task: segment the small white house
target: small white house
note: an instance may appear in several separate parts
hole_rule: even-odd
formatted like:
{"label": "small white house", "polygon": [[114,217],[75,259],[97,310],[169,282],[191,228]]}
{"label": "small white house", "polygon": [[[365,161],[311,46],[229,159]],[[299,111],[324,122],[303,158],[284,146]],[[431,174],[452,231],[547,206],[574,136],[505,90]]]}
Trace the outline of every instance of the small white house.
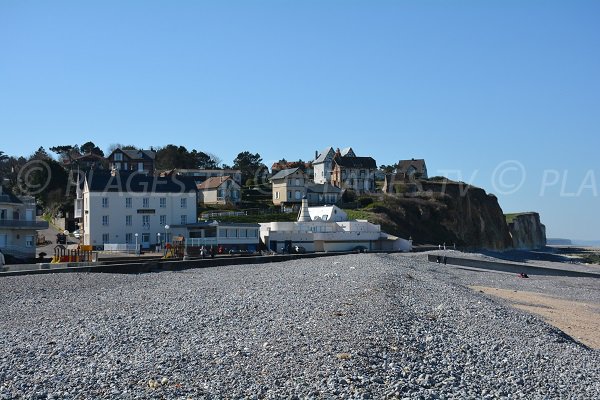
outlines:
{"label": "small white house", "polygon": [[197,185],[199,196],[199,202],[203,204],[221,205],[230,204],[237,204],[241,202],[241,187],[231,176],[222,176],[220,177],[211,177],[202,183]]}

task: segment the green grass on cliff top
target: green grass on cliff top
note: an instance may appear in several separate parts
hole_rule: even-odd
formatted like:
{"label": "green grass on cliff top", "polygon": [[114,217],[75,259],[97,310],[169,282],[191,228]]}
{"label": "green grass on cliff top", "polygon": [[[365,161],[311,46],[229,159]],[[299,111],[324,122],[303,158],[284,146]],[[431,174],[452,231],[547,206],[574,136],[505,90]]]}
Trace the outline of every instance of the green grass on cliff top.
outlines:
{"label": "green grass on cliff top", "polygon": [[512,224],[519,215],[522,215],[531,214],[531,211],[526,211],[528,212],[516,213],[504,214],[504,216],[506,219],[506,223],[508,224]]}

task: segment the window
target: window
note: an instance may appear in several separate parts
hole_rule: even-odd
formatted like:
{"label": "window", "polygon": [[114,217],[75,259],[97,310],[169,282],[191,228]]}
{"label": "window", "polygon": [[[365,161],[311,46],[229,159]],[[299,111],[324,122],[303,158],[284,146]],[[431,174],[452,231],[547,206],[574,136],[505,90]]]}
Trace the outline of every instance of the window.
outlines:
{"label": "window", "polygon": [[187,208],[187,198],[181,198],[180,201],[181,204],[181,208]]}
{"label": "window", "polygon": [[239,191],[237,190],[233,190],[232,193],[232,198],[234,199],[238,199],[239,197]]}
{"label": "window", "polygon": [[123,159],[123,154],[119,152],[118,152],[114,154],[114,160],[117,161],[122,161]]}
{"label": "window", "polygon": [[102,236],[102,242],[103,244],[108,243],[109,243],[110,239],[109,238],[109,234],[107,233],[103,233]]}
{"label": "window", "polygon": [[292,186],[292,179],[288,179],[288,186]]}
{"label": "window", "polygon": [[108,215],[104,215],[103,217],[102,215],[102,225],[104,226],[108,226],[109,224],[109,217]]}
{"label": "window", "polygon": [[187,215],[181,215],[181,225],[183,225],[187,224]]}
{"label": "window", "polygon": [[302,198],[302,192],[300,191],[296,191],[295,194],[295,199],[297,200],[301,200]]}
{"label": "window", "polygon": [[149,208],[149,200],[151,199],[147,198],[143,198],[143,208]]}
{"label": "window", "polygon": [[150,241],[150,234],[148,233],[142,233],[142,243],[149,243]]}
{"label": "window", "polygon": [[133,243],[133,234],[131,233],[126,233],[125,238],[125,240],[126,244],[130,244]]}
{"label": "window", "polygon": [[138,172],[143,172],[144,170],[144,163],[142,162],[138,162]]}
{"label": "window", "polygon": [[121,170],[121,163],[119,162],[115,162],[114,165],[114,169],[119,170]]}
{"label": "window", "polygon": [[160,215],[160,223],[161,227],[164,227],[167,223],[166,215]]}
{"label": "window", "polygon": [[247,236],[247,230],[245,229],[240,229],[239,232],[239,237],[242,238],[246,238]]}
{"label": "window", "polygon": [[28,235],[25,237],[26,247],[33,247],[34,245],[34,239],[33,235]]}
{"label": "window", "polygon": [[290,190],[288,193],[288,200],[291,200],[292,198],[292,193]]}
{"label": "window", "polygon": [[125,207],[128,208],[132,208],[132,198],[126,198],[125,201]]}
{"label": "window", "polygon": [[280,192],[278,191],[276,192],[275,193],[275,199],[280,199]]}
{"label": "window", "polygon": [[250,229],[252,230],[248,230],[248,237],[250,237],[254,238],[258,237],[258,230],[256,229]]}
{"label": "window", "polygon": [[165,197],[161,197],[160,200],[160,208],[166,208],[166,204],[167,200]]}
{"label": "window", "polygon": [[300,179],[296,178],[295,183],[296,186],[300,186]]}
{"label": "window", "polygon": [[108,208],[109,204],[109,199],[107,197],[103,197],[102,200],[102,207],[104,208]]}
{"label": "window", "polygon": [[149,215],[146,215],[142,216],[142,222],[143,228],[148,229],[150,229],[150,217]]}
{"label": "window", "polygon": [[222,237],[223,238],[227,237],[227,230],[225,229],[219,229],[219,237]]}
{"label": "window", "polygon": [[126,218],[125,225],[127,226],[131,226],[132,224],[132,217],[131,215],[127,215]]}
{"label": "window", "polygon": [[238,236],[238,234],[237,229],[227,229],[227,237],[233,238],[237,238]]}

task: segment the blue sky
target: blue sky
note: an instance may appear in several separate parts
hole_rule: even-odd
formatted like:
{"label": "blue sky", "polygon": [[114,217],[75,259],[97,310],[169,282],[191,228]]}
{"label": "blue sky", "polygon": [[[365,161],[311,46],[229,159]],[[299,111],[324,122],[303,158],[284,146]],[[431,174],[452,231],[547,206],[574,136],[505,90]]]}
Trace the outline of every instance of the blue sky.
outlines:
{"label": "blue sky", "polygon": [[112,142],[149,147],[172,143],[216,154],[229,164],[239,151],[259,152],[267,163],[283,158],[309,160],[318,148],[352,146],[359,155],[372,155],[379,164],[390,164],[405,158],[426,158],[431,175],[443,171],[497,194],[505,212],[539,210],[550,236],[600,240],[599,194],[600,108],[600,3],[596,1],[189,1],[4,1],[0,1],[0,150],[11,155],[28,155],[40,146],[82,143],[91,140],[105,150]]}

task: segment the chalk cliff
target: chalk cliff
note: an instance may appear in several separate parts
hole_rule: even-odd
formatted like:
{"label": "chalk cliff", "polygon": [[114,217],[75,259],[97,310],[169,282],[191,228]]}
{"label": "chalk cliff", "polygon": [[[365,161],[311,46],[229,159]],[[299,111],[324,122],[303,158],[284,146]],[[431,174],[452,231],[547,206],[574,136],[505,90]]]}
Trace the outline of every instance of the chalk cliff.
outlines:
{"label": "chalk cliff", "polygon": [[539,249],[545,247],[547,243],[546,236],[546,227],[541,223],[539,214],[534,212],[527,212],[529,213],[511,214],[507,215],[507,220],[512,240],[512,244],[515,249],[521,249],[526,250]]}
{"label": "chalk cliff", "polygon": [[385,231],[407,238],[412,237],[415,244],[444,244],[451,248],[455,242],[457,246],[476,249],[504,250],[512,247],[512,241],[504,215],[496,197],[479,188],[456,182],[442,182],[420,181],[415,183],[408,183],[399,188],[400,193],[391,196],[385,195],[382,201],[372,204],[370,210],[374,215],[373,222],[381,224]]}

